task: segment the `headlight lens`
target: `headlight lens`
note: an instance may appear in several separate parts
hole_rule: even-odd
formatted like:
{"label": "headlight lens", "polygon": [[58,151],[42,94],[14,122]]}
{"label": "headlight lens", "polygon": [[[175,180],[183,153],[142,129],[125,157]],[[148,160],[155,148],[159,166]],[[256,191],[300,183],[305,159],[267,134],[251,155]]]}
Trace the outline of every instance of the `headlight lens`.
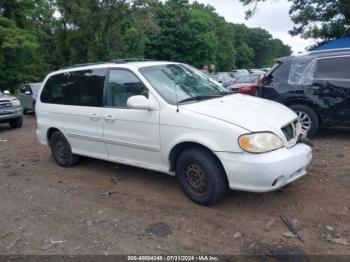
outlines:
{"label": "headlight lens", "polygon": [[12,99],[12,105],[17,107],[20,106],[21,106],[21,104],[19,100],[18,99],[14,99],[13,101]]}
{"label": "headlight lens", "polygon": [[248,152],[253,153],[263,153],[272,151],[283,147],[284,146],[282,140],[276,135],[272,133],[266,132],[264,133],[258,133],[248,134],[240,136],[239,140],[239,144],[242,149]]}

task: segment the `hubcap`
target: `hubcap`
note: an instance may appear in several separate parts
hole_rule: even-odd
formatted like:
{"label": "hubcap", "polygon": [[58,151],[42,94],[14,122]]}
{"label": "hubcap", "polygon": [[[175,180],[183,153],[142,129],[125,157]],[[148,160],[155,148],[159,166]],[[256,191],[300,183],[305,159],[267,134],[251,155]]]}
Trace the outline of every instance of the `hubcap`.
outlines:
{"label": "hubcap", "polygon": [[302,133],[306,133],[310,130],[311,126],[311,120],[310,116],[306,113],[302,111],[298,111],[295,113],[297,113],[301,126]]}
{"label": "hubcap", "polygon": [[198,164],[194,163],[189,163],[186,167],[185,171],[186,179],[187,182],[194,191],[198,194],[202,194],[206,192],[207,186],[207,180],[205,174]]}
{"label": "hubcap", "polygon": [[55,144],[55,152],[58,159],[63,162],[64,161],[67,159],[67,150],[66,146],[63,141],[57,141]]}

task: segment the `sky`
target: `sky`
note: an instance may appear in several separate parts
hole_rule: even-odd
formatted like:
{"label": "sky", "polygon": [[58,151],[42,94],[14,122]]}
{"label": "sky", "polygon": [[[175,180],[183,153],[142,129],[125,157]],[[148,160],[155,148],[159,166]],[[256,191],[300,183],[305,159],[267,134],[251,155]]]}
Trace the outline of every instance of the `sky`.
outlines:
{"label": "sky", "polygon": [[[259,3],[255,15],[251,18],[247,20],[245,18],[245,11],[249,8],[240,4],[239,0],[196,0],[198,3],[209,4],[215,8],[217,13],[222,16],[225,17],[226,21],[236,23],[243,23],[250,27],[260,27],[270,32],[274,38],[278,38],[291,47],[294,54],[305,51],[305,48],[314,44],[314,40],[306,40],[299,37],[293,37],[287,32],[293,28],[293,24],[288,13],[291,3],[286,0],[269,0]],[[190,2],[194,2],[194,0],[190,0]]]}

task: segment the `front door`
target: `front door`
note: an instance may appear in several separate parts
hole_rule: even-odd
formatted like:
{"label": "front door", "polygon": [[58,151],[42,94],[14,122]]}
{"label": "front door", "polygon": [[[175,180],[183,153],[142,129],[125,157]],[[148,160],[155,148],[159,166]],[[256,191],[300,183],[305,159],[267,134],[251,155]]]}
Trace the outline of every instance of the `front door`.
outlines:
{"label": "front door", "polygon": [[155,170],[161,170],[160,140],[159,123],[159,110],[143,110],[131,109],[127,107],[127,101],[131,96],[138,95],[143,95],[150,99],[154,99],[148,91],[148,90],[135,74],[128,70],[124,69],[114,69],[110,71],[107,86],[107,106],[103,108],[104,138],[109,156],[110,161],[120,162],[141,167],[144,167]]}
{"label": "front door", "polygon": [[19,88],[18,98],[20,101],[24,109],[24,110],[31,109],[32,109],[32,101],[31,97],[33,93],[32,92],[31,87],[28,85],[24,85]]}

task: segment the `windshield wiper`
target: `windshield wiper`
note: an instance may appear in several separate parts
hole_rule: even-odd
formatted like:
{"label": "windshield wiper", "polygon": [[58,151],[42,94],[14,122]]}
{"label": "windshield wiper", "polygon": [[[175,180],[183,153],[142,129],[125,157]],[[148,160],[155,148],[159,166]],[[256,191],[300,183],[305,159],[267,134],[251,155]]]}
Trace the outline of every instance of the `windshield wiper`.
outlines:
{"label": "windshield wiper", "polygon": [[177,103],[181,103],[191,101],[196,101],[208,99],[213,98],[222,97],[222,95],[199,95],[201,96],[196,96],[187,98],[180,101]]}

